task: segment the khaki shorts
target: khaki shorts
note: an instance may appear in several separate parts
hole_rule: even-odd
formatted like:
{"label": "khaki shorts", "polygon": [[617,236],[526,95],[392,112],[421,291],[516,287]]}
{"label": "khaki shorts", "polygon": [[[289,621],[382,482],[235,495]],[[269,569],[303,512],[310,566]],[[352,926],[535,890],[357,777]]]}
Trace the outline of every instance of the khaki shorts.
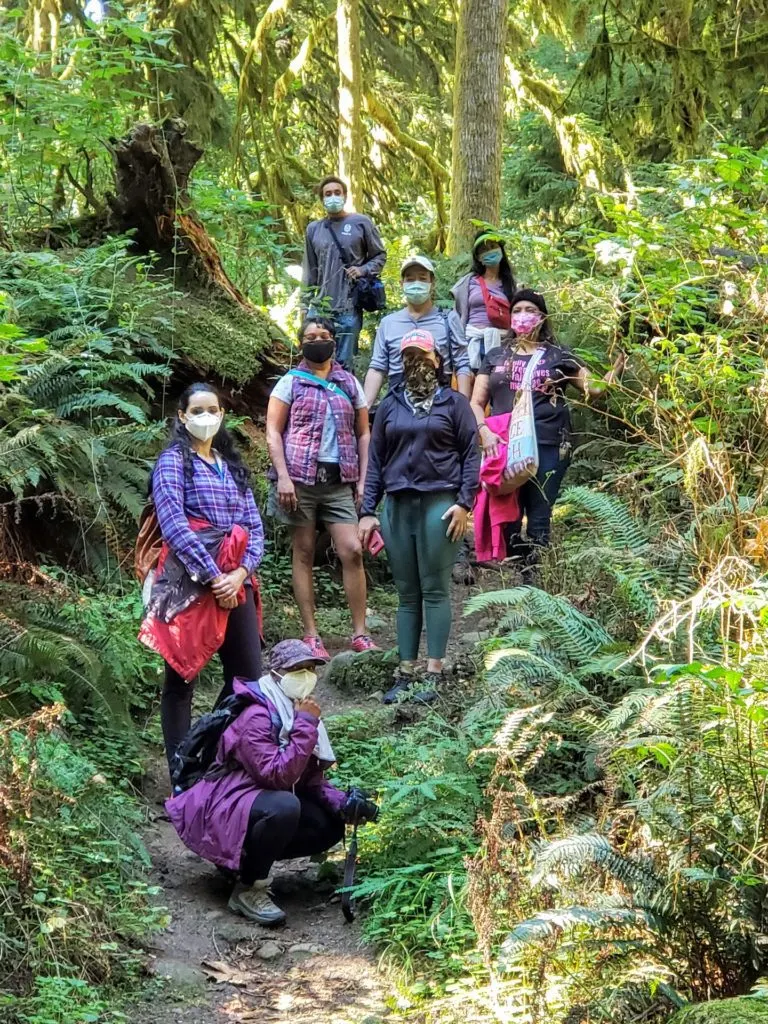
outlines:
{"label": "khaki shorts", "polygon": [[321,522],[326,525],[337,524],[357,524],[358,520],[353,484],[320,484],[311,486],[295,484],[298,507],[295,512],[287,512],[279,506],[276,486],[273,482],[270,486],[267,508],[268,513],[286,526],[304,526]]}

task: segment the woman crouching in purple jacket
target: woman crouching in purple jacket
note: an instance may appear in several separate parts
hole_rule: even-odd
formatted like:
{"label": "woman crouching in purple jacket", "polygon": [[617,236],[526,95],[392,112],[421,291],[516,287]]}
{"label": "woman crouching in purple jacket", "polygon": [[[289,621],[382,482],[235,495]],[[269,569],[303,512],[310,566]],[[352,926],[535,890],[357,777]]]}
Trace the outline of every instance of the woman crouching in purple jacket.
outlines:
{"label": "woman crouching in purple jacket", "polygon": [[324,662],[301,640],[285,640],[274,646],[269,660],[270,672],[256,681],[234,679],[234,693],[251,700],[220,738],[215,761],[207,775],[186,791],[170,799],[165,806],[182,841],[198,855],[225,869],[240,873],[240,879],[229,901],[229,909],[265,926],[283,924],[287,915],[273,902],[269,887],[269,875],[274,862],[322,853],[342,841],[346,820],[376,820],[377,804],[340,790],[325,779],[325,772],[336,760],[316,701],[310,696],[317,682],[316,666]]}

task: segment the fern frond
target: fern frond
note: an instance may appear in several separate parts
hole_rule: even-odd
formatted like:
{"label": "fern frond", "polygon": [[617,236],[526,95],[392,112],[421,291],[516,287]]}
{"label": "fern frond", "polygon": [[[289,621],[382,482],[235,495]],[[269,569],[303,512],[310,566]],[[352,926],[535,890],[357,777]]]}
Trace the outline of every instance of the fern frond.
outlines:
{"label": "fern frond", "polygon": [[78,396],[70,398],[56,406],[56,413],[63,418],[69,418],[79,412],[107,409],[117,410],[122,412],[135,422],[146,423],[146,414],[143,409],[114,392],[104,391],[82,391]]}
{"label": "fern frond", "polygon": [[662,885],[662,880],[647,866],[618,853],[604,836],[593,834],[572,836],[540,844],[537,851],[534,870],[531,877],[532,884],[541,884],[545,879],[551,884],[556,884],[555,879],[558,875],[566,878],[576,876],[592,867],[599,867],[634,892],[657,893]]}
{"label": "fern frond", "polygon": [[561,514],[572,517],[576,511],[587,515],[591,521],[591,528],[596,530],[611,546],[627,549],[637,555],[643,554],[649,543],[649,539],[626,507],[619,499],[607,494],[581,486],[566,488],[561,497],[561,502],[564,508]]}
{"label": "fern frond", "polygon": [[651,921],[645,912],[632,908],[571,906],[550,911],[541,911],[536,916],[519,923],[507,936],[501,946],[499,961],[502,967],[507,966],[523,947],[537,944],[549,939],[569,929],[582,929],[594,931],[633,931],[638,929],[647,930],[651,929]]}
{"label": "fern frond", "polygon": [[612,642],[612,638],[599,623],[580,612],[567,600],[533,587],[521,586],[507,590],[488,592],[472,597],[465,607],[465,615],[497,608],[513,611],[523,624],[546,631],[556,645],[574,664],[578,665]]}
{"label": "fern frond", "polygon": [[593,695],[569,673],[563,671],[551,661],[520,648],[503,648],[489,654],[486,660],[487,678],[490,684],[511,687],[519,687],[521,683],[542,685],[547,684],[558,693],[559,697],[569,696],[579,698],[596,705],[603,706],[603,702]]}

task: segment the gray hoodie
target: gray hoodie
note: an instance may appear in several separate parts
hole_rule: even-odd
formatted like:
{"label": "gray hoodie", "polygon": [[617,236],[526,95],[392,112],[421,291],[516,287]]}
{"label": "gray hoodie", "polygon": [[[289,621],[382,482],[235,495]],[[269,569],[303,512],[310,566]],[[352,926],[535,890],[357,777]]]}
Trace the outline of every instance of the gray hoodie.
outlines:
{"label": "gray hoodie", "polygon": [[469,317],[469,297],[470,283],[475,274],[469,273],[458,280],[451,290],[451,294],[454,299],[456,312],[462,324],[466,329]]}

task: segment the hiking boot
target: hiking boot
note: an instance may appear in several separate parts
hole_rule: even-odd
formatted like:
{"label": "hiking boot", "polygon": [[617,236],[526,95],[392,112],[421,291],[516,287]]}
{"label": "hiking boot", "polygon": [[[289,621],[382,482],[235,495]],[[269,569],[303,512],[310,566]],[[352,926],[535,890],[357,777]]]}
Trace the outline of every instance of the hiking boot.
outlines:
{"label": "hiking boot", "polygon": [[286,913],[273,902],[270,894],[268,880],[258,880],[250,888],[241,883],[237,885],[230,898],[228,905],[229,909],[263,926],[272,927],[282,924],[286,921]]}
{"label": "hiking boot", "polygon": [[393,685],[382,697],[382,703],[386,705],[398,704],[408,701],[414,701],[418,703],[429,704],[434,702],[439,697],[434,689],[420,689],[422,683],[434,676],[442,677],[442,673],[427,673],[422,677],[403,673],[398,670],[395,674],[395,681]]}
{"label": "hiking boot", "polygon": [[380,649],[369,635],[365,634],[360,634],[351,639],[351,650],[356,653],[363,653],[369,651],[376,651]]}
{"label": "hiking boot", "polygon": [[432,703],[438,699],[440,686],[445,683],[445,675],[443,671],[426,671],[421,677],[420,682],[425,688],[422,692],[415,694],[413,699],[425,703]]}
{"label": "hiking boot", "polygon": [[312,652],[313,657],[326,661],[330,661],[330,656],[323,642],[319,636],[314,636],[308,635],[303,637],[303,642],[309,647]]}

